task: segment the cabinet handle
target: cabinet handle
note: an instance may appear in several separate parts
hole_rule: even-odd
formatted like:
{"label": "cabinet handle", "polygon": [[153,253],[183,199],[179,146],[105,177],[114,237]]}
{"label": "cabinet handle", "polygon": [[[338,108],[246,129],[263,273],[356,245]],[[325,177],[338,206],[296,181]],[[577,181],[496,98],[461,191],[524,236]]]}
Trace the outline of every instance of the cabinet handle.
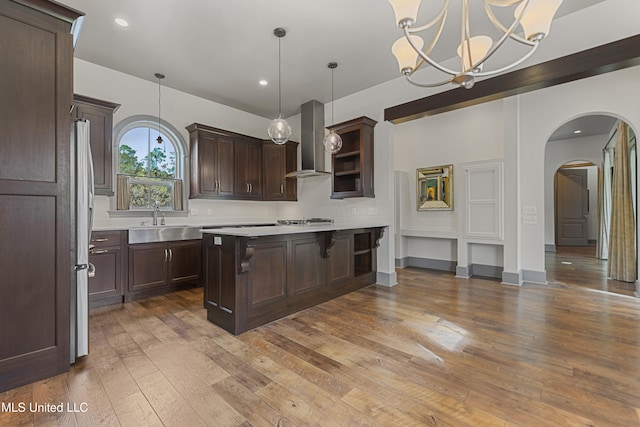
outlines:
{"label": "cabinet handle", "polygon": [[253,188],[251,183],[250,185],[249,183],[249,192],[252,192],[252,188]]}
{"label": "cabinet handle", "polygon": [[284,193],[284,184],[281,184],[280,187],[280,192],[281,194]]}
{"label": "cabinet handle", "polygon": [[168,249],[166,249],[164,250],[165,254],[165,262],[169,261],[168,260]]}
{"label": "cabinet handle", "polygon": [[110,251],[108,250],[94,250],[89,253],[94,254],[102,254],[107,253]]}
{"label": "cabinet handle", "polygon": [[246,192],[249,193],[250,191],[250,184],[248,183],[246,183]]}
{"label": "cabinet handle", "polygon": [[169,253],[169,260],[171,263],[172,259],[172,249],[168,249]]}
{"label": "cabinet handle", "polygon": [[92,242],[106,242],[110,239],[106,238],[95,238],[97,239],[92,239]]}

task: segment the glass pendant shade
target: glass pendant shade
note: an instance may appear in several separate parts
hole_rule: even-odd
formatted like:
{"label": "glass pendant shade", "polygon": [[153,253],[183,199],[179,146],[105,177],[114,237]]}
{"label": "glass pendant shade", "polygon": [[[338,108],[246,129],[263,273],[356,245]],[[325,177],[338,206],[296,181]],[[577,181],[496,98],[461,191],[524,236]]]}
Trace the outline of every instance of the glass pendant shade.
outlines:
{"label": "glass pendant shade", "polygon": [[270,138],[273,142],[280,145],[286,143],[289,139],[291,137],[292,131],[291,127],[284,118],[282,114],[279,114],[276,119],[273,120],[268,127],[267,131]]}
{"label": "glass pendant shade", "polygon": [[[476,64],[487,54],[493,43],[493,41],[490,37],[481,35],[479,36],[471,37],[468,41],[471,49],[467,48],[467,39],[459,45],[456,51],[457,55],[463,59],[465,71],[472,68],[472,64]],[[469,60],[469,50],[471,51],[471,63]]]}
{"label": "glass pendant shade", "polygon": [[[392,46],[392,52],[396,59],[400,70],[403,74],[412,71],[415,67],[418,56],[417,52],[413,48],[405,37],[403,37],[395,41]],[[410,36],[412,42],[418,49],[422,49],[424,42],[420,36],[414,35]]]}
{"label": "glass pendant shade", "polygon": [[396,19],[396,23],[399,25],[402,20],[409,19],[413,22],[415,22],[417,18],[417,15],[421,0],[388,0],[394,11]]}
{"label": "glass pendant shade", "polygon": [[331,129],[330,133],[325,136],[323,140],[324,147],[326,152],[333,154],[337,153],[342,147],[342,138]]}
{"label": "glass pendant shade", "polygon": [[[525,38],[530,40],[536,38],[541,39],[548,35],[553,18],[563,0],[530,0],[530,4],[526,14],[522,19],[520,24],[524,30]],[[514,10],[514,16],[517,18],[521,13],[526,3],[522,3]]]}

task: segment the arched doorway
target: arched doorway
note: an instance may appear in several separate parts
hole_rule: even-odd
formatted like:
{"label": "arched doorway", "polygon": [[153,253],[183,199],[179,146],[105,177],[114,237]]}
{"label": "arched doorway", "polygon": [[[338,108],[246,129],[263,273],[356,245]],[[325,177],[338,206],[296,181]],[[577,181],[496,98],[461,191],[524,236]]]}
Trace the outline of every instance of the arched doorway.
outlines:
{"label": "arched doorway", "polygon": [[[636,284],[608,279],[607,256],[608,231],[603,228],[603,223],[609,224],[609,218],[603,211],[606,196],[611,200],[611,193],[603,190],[603,184],[611,187],[611,179],[604,179],[611,171],[611,165],[604,165],[605,152],[612,154],[617,138],[618,118],[607,115],[590,115],[571,120],[558,128],[549,139],[545,151],[545,203],[546,207],[545,236],[545,266],[549,283],[574,285],[633,296]],[[633,205],[635,210],[635,171],[636,167],[635,148],[635,137],[629,154],[634,157],[630,162],[633,175]],[[634,235],[636,230],[627,230]]]}

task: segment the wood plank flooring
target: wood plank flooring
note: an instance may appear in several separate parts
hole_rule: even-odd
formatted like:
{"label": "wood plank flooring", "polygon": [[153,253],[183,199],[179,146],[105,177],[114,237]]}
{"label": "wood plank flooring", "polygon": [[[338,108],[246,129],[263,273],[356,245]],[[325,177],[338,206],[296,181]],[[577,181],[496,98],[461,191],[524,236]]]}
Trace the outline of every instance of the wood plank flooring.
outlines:
{"label": "wood plank flooring", "polygon": [[[0,394],[0,402],[6,407],[0,414],[0,426],[356,426],[640,426],[640,299],[570,286],[526,284],[520,287],[502,285],[497,281],[481,279],[463,280],[444,273],[409,268],[398,271],[399,283],[394,289],[374,285],[235,337],[207,321],[200,288],[91,311],[91,353],[66,374]],[[29,412],[29,403],[75,405],[87,412]],[[8,403],[27,405],[24,413],[6,411]]]}
{"label": "wood plank flooring", "polygon": [[545,257],[547,277],[548,282],[557,285],[565,285],[582,287],[596,291],[610,292],[630,296],[635,296],[635,284],[607,278],[607,260],[596,259],[596,248],[594,244],[587,246],[557,246],[557,252],[546,252]]}

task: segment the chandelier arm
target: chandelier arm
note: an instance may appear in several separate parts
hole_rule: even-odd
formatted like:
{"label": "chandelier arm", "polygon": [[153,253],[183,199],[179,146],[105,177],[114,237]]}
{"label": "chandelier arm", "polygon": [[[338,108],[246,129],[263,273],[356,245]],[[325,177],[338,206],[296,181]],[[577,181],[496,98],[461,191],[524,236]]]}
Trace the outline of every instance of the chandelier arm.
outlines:
{"label": "chandelier arm", "polygon": [[[511,37],[515,29],[520,22],[520,20],[526,11],[530,4],[530,0],[524,0],[528,2],[523,9],[523,11],[517,19],[513,23],[511,26],[502,36],[491,48],[487,53],[475,66],[476,68],[481,66],[483,64],[503,45],[507,38]],[[535,51],[539,42],[532,42],[527,40],[525,44],[526,44],[533,48],[531,52],[524,56],[524,59],[519,60],[512,64],[508,66],[501,69],[502,70],[508,69],[520,63],[531,55],[532,51]],[[487,0],[485,0],[485,8],[487,5]],[[486,11],[489,13],[491,11]]]}
{"label": "chandelier arm", "polygon": [[[487,16],[492,23],[496,28],[504,33],[509,33],[508,38],[509,37],[518,42],[530,46],[532,46],[536,43],[521,37],[517,34],[513,32],[520,23],[522,18],[525,14],[529,7],[530,0],[521,0],[527,2],[520,15],[519,15],[508,30],[495,16],[493,12],[490,7],[492,0],[484,0],[484,4],[485,12]],[[510,3],[510,4],[514,4],[518,1]]]}
{"label": "chandelier arm", "polygon": [[[461,42],[461,53],[460,57],[461,65],[460,69],[461,69],[463,73],[473,69],[471,52],[470,33],[471,35],[470,28],[469,15],[468,0],[463,0],[462,27],[463,34]],[[463,51],[465,47],[465,41],[466,43],[467,56],[469,64],[469,69],[467,69],[465,64]]]}
{"label": "chandelier arm", "polygon": [[515,4],[518,3],[522,2],[522,0],[485,0],[485,3],[489,3],[497,6],[500,7],[510,6]]}
{"label": "chandelier arm", "polygon": [[434,25],[439,21],[443,19],[443,15],[445,18],[447,13],[448,8],[448,4],[449,0],[444,0],[443,2],[443,6],[441,10],[435,18],[431,21],[430,22],[419,27],[411,27],[410,30],[411,33],[417,32],[430,28]]}
{"label": "chandelier arm", "polygon": [[513,63],[499,69],[485,72],[475,73],[475,76],[480,77],[484,77],[493,75],[501,73],[515,67],[523,62],[533,55],[533,54],[538,48],[539,44],[535,44],[529,52],[521,58]]}
{"label": "chandelier arm", "polygon": [[[446,7],[440,15],[442,18],[435,34],[427,49],[424,50],[425,55],[429,55],[435,46],[439,39],[443,31],[444,26],[446,21],[447,13]],[[421,56],[419,58],[415,66],[411,72],[411,74],[419,69],[425,61]],[[445,7],[448,3],[448,0],[445,0]]]}
{"label": "chandelier arm", "polygon": [[428,88],[432,88],[445,85],[450,83],[453,81],[453,77],[450,78],[441,82],[428,84],[430,83],[420,83],[412,80],[410,75],[405,75],[405,79],[411,84],[418,87]]}
{"label": "chandelier arm", "polygon": [[454,76],[458,74],[458,72],[449,69],[441,65],[436,62],[423,52],[417,48],[411,39],[407,28],[406,26],[403,30],[407,40],[410,45],[418,55],[435,68],[447,74]]}
{"label": "chandelier arm", "polygon": [[[424,51],[426,55],[430,55],[441,35],[446,21],[447,14],[447,10],[445,9],[444,8],[444,13],[440,22],[438,29],[435,34],[434,37],[426,50]],[[445,5],[447,4],[448,0],[446,0]]]}

